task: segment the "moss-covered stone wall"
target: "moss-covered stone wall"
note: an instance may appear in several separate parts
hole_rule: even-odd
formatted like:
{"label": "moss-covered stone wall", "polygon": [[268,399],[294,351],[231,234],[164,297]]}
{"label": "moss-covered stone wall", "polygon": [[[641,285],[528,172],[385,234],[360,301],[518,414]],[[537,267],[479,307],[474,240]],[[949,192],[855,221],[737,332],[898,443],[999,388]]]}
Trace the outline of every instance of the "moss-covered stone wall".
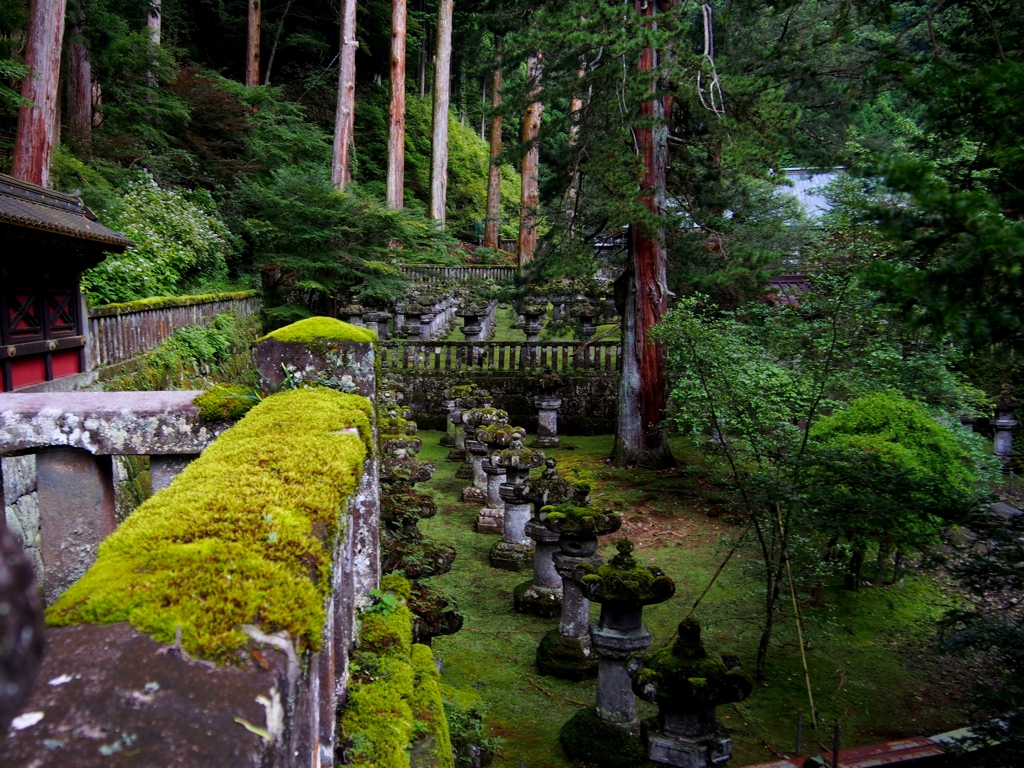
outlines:
{"label": "moss-covered stone wall", "polygon": [[[421,429],[445,430],[444,390],[456,381],[471,382],[492,392],[494,406],[508,411],[510,423],[524,426],[531,434],[537,431],[537,410],[534,399],[542,393],[536,376],[517,372],[483,372],[461,373],[456,378],[449,374],[381,370],[381,385],[405,393],[404,404],[413,410],[414,418]],[[584,435],[607,434],[614,432],[617,404],[618,374],[609,372],[562,375],[564,384],[558,395],[564,403],[558,414],[558,431],[564,435]]]}

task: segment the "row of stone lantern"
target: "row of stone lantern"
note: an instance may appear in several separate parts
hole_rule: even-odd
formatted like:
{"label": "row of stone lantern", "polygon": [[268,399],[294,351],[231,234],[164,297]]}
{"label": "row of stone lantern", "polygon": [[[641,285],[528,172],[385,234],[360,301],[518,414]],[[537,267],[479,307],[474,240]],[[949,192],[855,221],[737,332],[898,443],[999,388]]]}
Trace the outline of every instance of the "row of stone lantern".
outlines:
{"label": "row of stone lantern", "polygon": [[415,485],[430,480],[436,467],[417,458],[423,442],[417,435],[417,424],[411,420],[411,412],[400,404],[401,395],[393,392],[382,392],[378,407],[378,430],[381,453],[380,470],[381,570],[385,573],[401,570],[412,581],[413,589],[408,604],[414,615],[414,641],[430,645],[432,637],[456,633],[462,626],[463,618],[453,601],[435,592],[416,580],[446,573],[451,570],[456,555],[454,547],[427,540],[418,528],[419,520],[433,517],[437,510],[432,497],[415,489]]}
{"label": "row of stone lantern", "polygon": [[[500,509],[502,539],[490,549],[492,567],[518,571],[532,568],[532,579],[514,588],[515,610],[547,617],[561,616],[559,626],[544,636],[536,654],[540,672],[572,681],[598,675],[595,708],[579,713],[563,727],[562,744],[574,759],[601,764],[604,747],[615,742],[658,764],[694,768],[722,765],[731,755],[731,741],[718,731],[714,707],[745,698],[753,687],[735,659],[707,652],[700,639],[700,625],[689,617],[680,624],[675,644],[646,657],[652,637],[641,621],[643,606],[667,601],[675,592],[675,583],[659,569],[637,563],[629,540],[619,541],[616,556],[607,564],[597,554],[599,537],[620,530],[621,515],[591,506],[589,485],[572,484],[559,477],[555,462],[538,450],[525,447],[526,430],[509,425],[506,412],[491,407],[489,395],[466,385],[448,390],[449,401],[464,400],[476,406],[462,411],[451,406],[452,422],[462,427],[476,485],[463,498],[470,501],[488,500],[478,519],[477,530],[497,530],[495,518]],[[659,715],[641,725],[636,717],[636,697],[659,704]],[[601,604],[600,620],[589,622],[590,601]],[[538,481],[530,482],[530,471],[544,465],[545,469]],[[635,739],[642,731],[644,747]]]}

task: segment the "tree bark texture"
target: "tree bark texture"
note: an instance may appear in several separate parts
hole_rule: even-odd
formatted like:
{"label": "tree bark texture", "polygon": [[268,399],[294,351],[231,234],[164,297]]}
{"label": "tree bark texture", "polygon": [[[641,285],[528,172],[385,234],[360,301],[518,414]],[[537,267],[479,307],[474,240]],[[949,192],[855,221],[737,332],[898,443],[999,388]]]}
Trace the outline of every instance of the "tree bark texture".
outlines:
{"label": "tree bark texture", "polygon": [[[147,80],[149,87],[155,89],[157,85],[156,70],[158,63],[156,56],[156,49],[161,44],[162,22],[162,11],[161,0],[150,0],[147,9],[147,28],[150,37],[152,48],[152,54],[151,67],[147,72]],[[152,97],[148,98],[151,102]]]}
{"label": "tree bark texture", "polygon": [[388,141],[388,156],[386,190],[387,203],[390,208],[398,210],[404,207],[404,169],[406,90],[406,25],[407,9],[406,0],[392,0],[391,92]]}
{"label": "tree bark texture", "polygon": [[500,109],[502,103],[503,75],[502,51],[503,41],[501,37],[495,37],[495,67],[492,88],[492,110],[490,132],[490,160],[487,198],[484,246],[498,250],[500,243],[500,196],[501,166],[498,160],[502,151],[502,117]]}
{"label": "tree bark texture", "polygon": [[31,73],[23,79],[21,94],[32,106],[20,106],[11,173],[16,178],[43,186],[49,186],[51,154],[54,148],[54,120],[57,108],[62,43],[65,19],[65,0],[32,0],[25,62]]}
{"label": "tree bark texture", "polygon": [[449,143],[448,130],[450,95],[453,0],[440,0],[439,4],[436,39],[437,43],[434,77],[431,182],[430,207],[429,214],[431,219],[444,226],[447,186],[448,148]]}
{"label": "tree bark texture", "polygon": [[245,83],[247,87],[259,85],[260,61],[261,11],[261,0],[248,0],[248,26]]}
{"label": "tree bark texture", "polygon": [[[628,416],[639,417],[639,424],[620,418],[621,434],[617,435],[614,460],[619,465],[639,464],[658,467],[671,465],[673,460],[661,427],[667,400],[665,375],[666,349],[649,342],[649,332],[666,314],[668,300],[665,237],[664,228],[652,229],[649,222],[633,222],[630,226],[629,249],[630,267],[633,283],[625,308],[624,327],[632,324],[636,331],[629,340],[623,335],[624,373],[620,382],[620,409],[626,404]],[[652,98],[642,103],[639,112],[640,126],[633,130],[644,170],[640,183],[641,195],[639,199],[653,217],[662,217],[665,195],[668,148],[668,131],[664,100],[656,97],[658,57],[654,49],[644,48],[638,63],[638,72],[652,77]],[[644,0],[635,0],[635,11],[654,25],[655,5]],[[627,369],[635,372],[634,390],[625,374]]]}
{"label": "tree bark texture", "polygon": [[76,26],[68,48],[68,70],[67,86],[68,108],[68,143],[79,156],[87,159],[91,154],[91,138],[93,115],[92,105],[93,89],[90,58],[81,36],[81,29]]}
{"label": "tree bark texture", "polygon": [[524,115],[522,134],[523,143],[527,147],[522,158],[521,171],[521,207],[518,252],[519,266],[521,273],[533,259],[536,250],[537,236],[536,230],[539,201],[539,146],[538,139],[543,109],[543,103],[537,99],[540,91],[540,79],[542,75],[542,54],[538,52],[528,56],[527,75],[529,89],[529,97],[535,99],[527,105]]}
{"label": "tree bark texture", "polygon": [[332,163],[332,185],[342,191],[352,178],[350,163],[351,147],[353,139],[355,90],[355,54],[358,43],[356,39],[356,0],[343,0],[342,13],[338,93],[337,97],[336,116]]}

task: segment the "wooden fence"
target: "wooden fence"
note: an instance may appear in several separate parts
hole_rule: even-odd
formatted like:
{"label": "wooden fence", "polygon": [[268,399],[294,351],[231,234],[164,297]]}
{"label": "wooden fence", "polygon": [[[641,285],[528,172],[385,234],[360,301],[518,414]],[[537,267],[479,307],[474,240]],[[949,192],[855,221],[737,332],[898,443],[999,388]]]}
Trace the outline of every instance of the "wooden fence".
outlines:
{"label": "wooden fence", "polygon": [[451,266],[406,265],[401,267],[403,274],[416,280],[430,282],[445,278],[459,280],[468,280],[489,279],[501,282],[511,281],[518,273],[518,267],[492,266]]}
{"label": "wooden fence", "polygon": [[125,362],[152,350],[180,328],[207,323],[214,315],[232,312],[243,318],[260,311],[262,304],[255,290],[230,294],[212,294],[207,296],[162,298],[120,305],[110,305],[91,309],[88,321],[87,347],[91,370],[98,368]]}
{"label": "wooden fence", "polygon": [[583,342],[410,342],[391,341],[378,343],[381,369],[405,372],[527,372],[538,373],[547,367],[565,373],[601,373],[618,371],[621,365],[620,345],[616,342],[598,342],[591,344]]}

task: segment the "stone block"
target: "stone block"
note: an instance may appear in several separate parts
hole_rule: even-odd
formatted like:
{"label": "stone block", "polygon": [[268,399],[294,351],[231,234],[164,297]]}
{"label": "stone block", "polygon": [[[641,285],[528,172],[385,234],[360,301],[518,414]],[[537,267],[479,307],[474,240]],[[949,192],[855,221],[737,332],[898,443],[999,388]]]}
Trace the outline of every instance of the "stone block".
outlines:
{"label": "stone block", "polygon": [[191,461],[195,459],[197,455],[181,454],[175,455],[155,455],[150,458],[150,474],[152,490],[154,494],[169,486],[171,482]]}
{"label": "stone block", "polygon": [[504,513],[502,509],[488,508],[482,508],[479,513],[475,526],[476,533],[491,533],[502,534],[504,529]]}
{"label": "stone block", "polygon": [[45,603],[50,606],[59,595],[82,576],[95,560],[98,546],[116,527],[116,515],[111,456],[94,456],[84,451],[56,448],[40,451],[37,455],[37,476],[40,517],[40,548],[44,570],[43,590]]}

